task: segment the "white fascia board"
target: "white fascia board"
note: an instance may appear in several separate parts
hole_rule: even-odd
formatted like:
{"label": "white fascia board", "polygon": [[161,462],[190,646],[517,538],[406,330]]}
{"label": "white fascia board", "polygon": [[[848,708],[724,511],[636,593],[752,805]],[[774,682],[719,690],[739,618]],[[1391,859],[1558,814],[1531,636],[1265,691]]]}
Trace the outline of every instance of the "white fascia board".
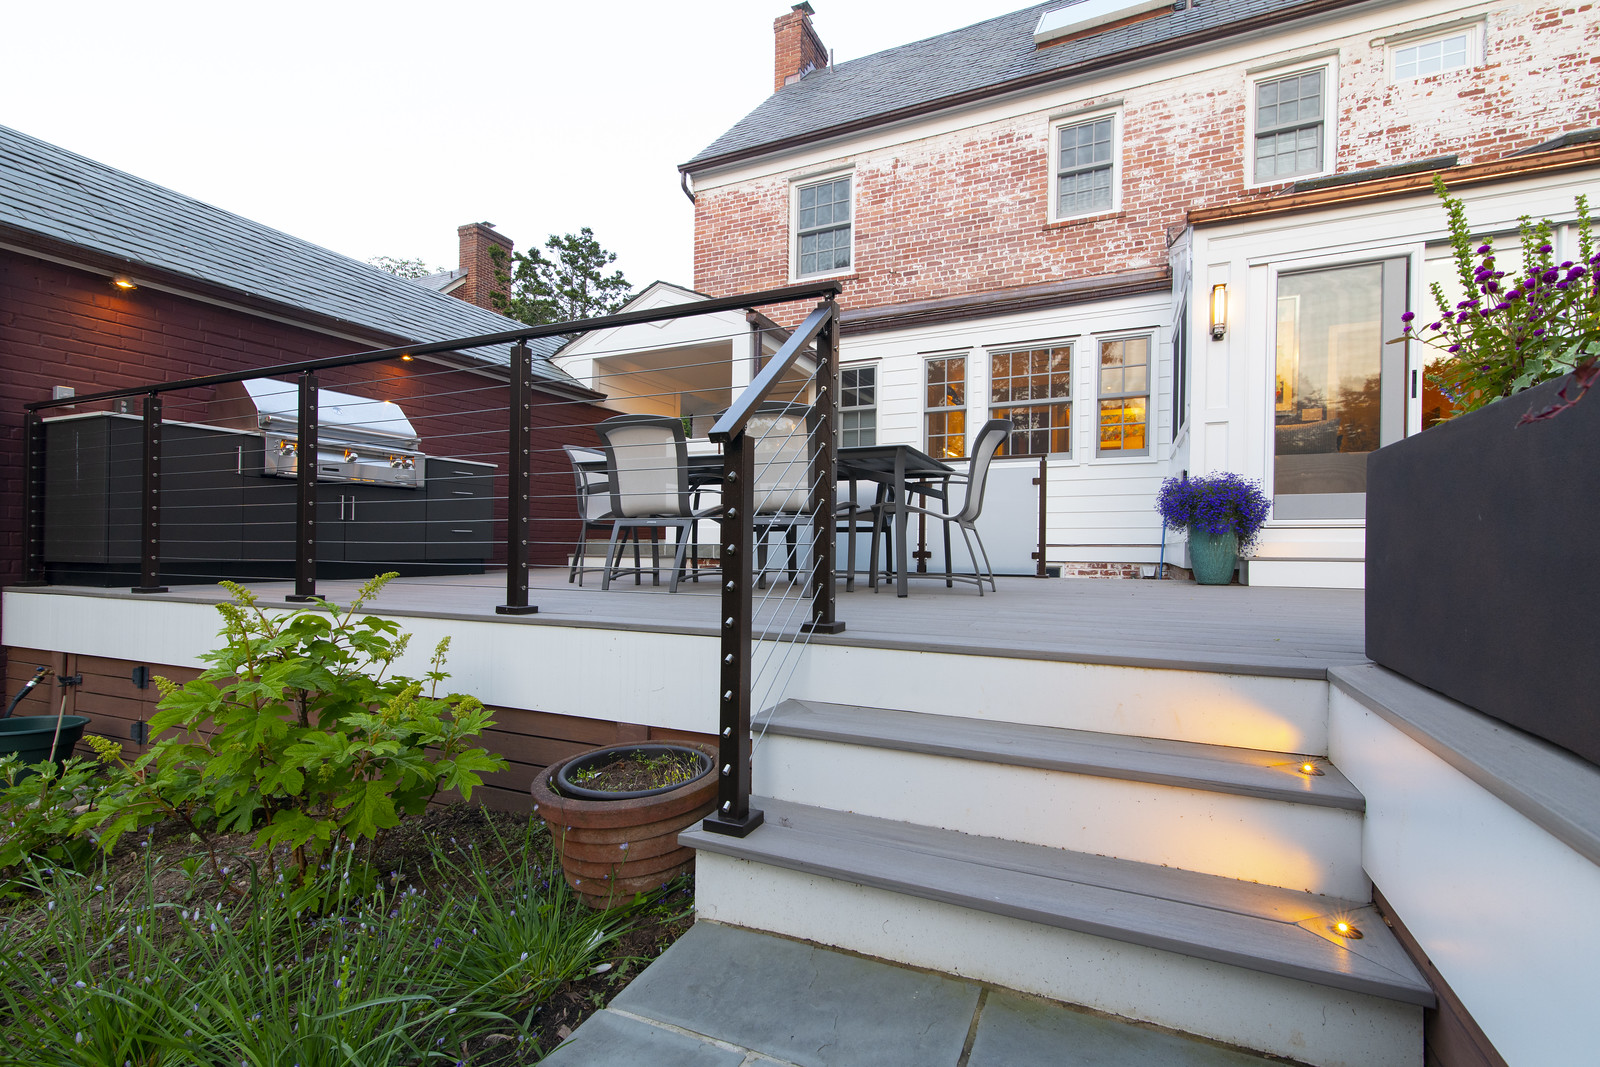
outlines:
{"label": "white fascia board", "polygon": [[1042,15],[1033,35],[1035,46],[1044,46],[1063,37],[1115,21],[1173,6],[1172,0],[1080,0],[1082,1],[1046,13]]}

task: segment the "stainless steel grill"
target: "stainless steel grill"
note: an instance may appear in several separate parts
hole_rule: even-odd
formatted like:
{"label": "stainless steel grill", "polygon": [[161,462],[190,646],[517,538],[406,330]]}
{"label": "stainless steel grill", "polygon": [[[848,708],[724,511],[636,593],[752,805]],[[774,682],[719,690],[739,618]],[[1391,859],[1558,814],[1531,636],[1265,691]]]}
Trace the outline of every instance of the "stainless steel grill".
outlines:
{"label": "stainless steel grill", "polygon": [[[426,455],[420,451],[420,438],[399,406],[389,401],[377,401],[326,389],[318,389],[317,481],[374,484],[417,489],[423,488]],[[250,404],[253,427],[263,434],[264,475],[291,478],[297,477],[300,454],[298,435],[298,393],[296,385],[268,380],[240,382],[237,393],[221,399],[237,411],[240,404]]]}

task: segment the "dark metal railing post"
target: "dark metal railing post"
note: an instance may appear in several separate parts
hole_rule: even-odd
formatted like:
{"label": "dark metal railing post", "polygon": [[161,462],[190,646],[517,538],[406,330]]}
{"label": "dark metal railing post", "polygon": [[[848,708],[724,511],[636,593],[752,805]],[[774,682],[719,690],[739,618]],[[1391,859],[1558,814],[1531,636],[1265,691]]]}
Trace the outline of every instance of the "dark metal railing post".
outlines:
{"label": "dark metal railing post", "polygon": [[143,441],[140,532],[140,584],[131,590],[136,593],[158,593],[167,591],[167,587],[160,585],[160,474],[162,407],[160,396],[153,392],[146,395],[143,402]]}
{"label": "dark metal railing post", "polygon": [[716,811],[705,819],[702,827],[709,832],[744,838],[764,821],[762,811],[750,809],[752,745],[750,735],[751,711],[753,606],[752,571],[754,488],[755,476],[754,443],[741,428],[724,443],[723,497],[725,508],[721,521],[720,551],[722,566],[720,625],[718,804]]}
{"label": "dark metal railing post", "polygon": [[811,447],[813,535],[811,589],[813,601],[811,619],[801,625],[805,632],[837,634],[844,631],[846,625],[836,618],[835,467],[835,457],[839,372],[836,354],[839,319],[837,305],[831,300],[826,303],[833,313],[816,339],[815,400],[808,415],[808,437]]}
{"label": "dark metal railing post", "polygon": [[1039,474],[1032,482],[1038,486],[1038,550],[1033,556],[1037,560],[1035,577],[1048,578],[1046,557],[1047,537],[1047,458],[1041,456],[1039,462]]}
{"label": "dark metal railing post", "polygon": [[23,480],[22,581],[16,584],[27,586],[47,584],[43,559],[43,481],[44,431],[39,412],[30,410],[25,412],[23,426]]}
{"label": "dark metal railing post", "polygon": [[318,598],[316,590],[316,526],[318,459],[319,441],[318,380],[312,372],[304,371],[298,377],[298,410],[296,456],[295,592],[284,599],[289,602],[307,602]]}
{"label": "dark metal railing post", "polygon": [[531,349],[520,342],[511,349],[511,375],[509,405],[509,445],[507,530],[506,547],[507,587],[506,602],[495,609],[498,614],[521,615],[537,613],[538,608],[528,604],[529,584],[530,490],[531,472]]}

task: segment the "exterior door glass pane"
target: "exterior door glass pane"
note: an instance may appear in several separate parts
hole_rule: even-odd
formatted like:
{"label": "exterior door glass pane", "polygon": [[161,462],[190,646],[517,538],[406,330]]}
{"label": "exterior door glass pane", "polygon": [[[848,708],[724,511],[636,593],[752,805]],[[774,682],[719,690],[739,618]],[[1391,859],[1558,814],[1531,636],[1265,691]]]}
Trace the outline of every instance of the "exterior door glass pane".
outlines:
{"label": "exterior door glass pane", "polygon": [[1366,455],[1382,443],[1383,263],[1377,263],[1279,276],[1276,313],[1276,368],[1274,398],[1275,444],[1275,494],[1361,494],[1366,490]]}

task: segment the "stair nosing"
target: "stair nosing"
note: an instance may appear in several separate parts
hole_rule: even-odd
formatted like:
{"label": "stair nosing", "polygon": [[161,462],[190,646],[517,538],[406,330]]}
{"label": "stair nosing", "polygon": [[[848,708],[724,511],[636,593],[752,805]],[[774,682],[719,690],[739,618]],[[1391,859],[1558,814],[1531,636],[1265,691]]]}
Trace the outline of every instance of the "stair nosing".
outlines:
{"label": "stair nosing", "polygon": [[[1055,727],[791,699],[761,714],[751,726],[758,735],[807,739],[1177,787],[1363,813],[1365,798],[1335,767],[1319,761],[1320,775],[1271,774],[1272,767],[1289,767],[1305,760],[1307,755]],[[827,720],[833,709],[851,709],[850,726]],[[1272,762],[1251,762],[1223,757],[1235,753],[1252,753]],[[1009,739],[1016,743],[1015,749],[994,742]],[[821,722],[801,722],[807,715],[819,716]],[[940,732],[954,736],[945,742],[937,739]]]}
{"label": "stair nosing", "polygon": [[[684,844],[706,851],[1119,941],[1315,984],[1427,1007],[1434,1005],[1433,992],[1368,905],[1191,872],[924,827],[768,798],[751,798],[768,815],[765,824],[743,840],[692,829],[679,836]],[[1318,908],[1333,905],[1333,913],[1366,913],[1373,943],[1367,952],[1346,948],[1292,921],[1242,912],[1219,901],[1213,904],[1055,876],[1017,864],[988,862],[980,853],[985,850],[1035,851],[1042,863],[1050,857],[1090,861],[1133,874],[1248,894],[1258,891],[1306,900],[1312,918],[1323,913]],[[923,878],[898,877],[866,866],[799,855],[809,843],[817,850],[847,838],[838,827],[852,828],[855,844],[870,845],[873,857],[885,860],[896,848],[868,838],[872,829],[904,827],[910,835],[927,839],[926,847],[899,846],[903,865],[938,872]],[[1000,892],[978,895],[949,885],[967,869],[997,887],[1033,889],[1035,897],[1049,896],[1062,906],[1052,909],[1012,899]],[[1281,935],[1283,945],[1301,945],[1299,962],[1287,951],[1269,955],[1241,950],[1240,944],[1268,931]],[[1182,940],[1155,927],[1185,925],[1217,935],[1199,940]],[[1095,909],[1120,911],[1131,918],[1119,925],[1094,915]],[[1348,960],[1343,967],[1316,964],[1315,955]],[[1374,958],[1386,952],[1404,971]],[[942,851],[932,845],[942,839],[948,846]]]}

